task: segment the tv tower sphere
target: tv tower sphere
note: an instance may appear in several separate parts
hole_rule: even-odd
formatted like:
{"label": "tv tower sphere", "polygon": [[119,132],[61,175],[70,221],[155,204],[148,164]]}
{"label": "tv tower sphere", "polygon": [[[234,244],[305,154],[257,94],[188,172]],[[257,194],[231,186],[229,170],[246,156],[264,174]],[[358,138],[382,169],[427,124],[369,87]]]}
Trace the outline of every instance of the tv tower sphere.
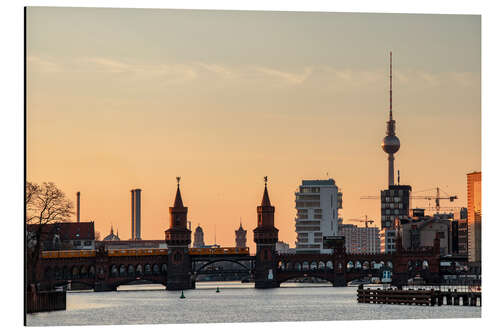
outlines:
{"label": "tv tower sphere", "polygon": [[398,137],[394,135],[387,135],[383,140],[382,144],[382,148],[385,152],[389,154],[393,154],[397,152],[399,150],[400,146],[400,142]]}

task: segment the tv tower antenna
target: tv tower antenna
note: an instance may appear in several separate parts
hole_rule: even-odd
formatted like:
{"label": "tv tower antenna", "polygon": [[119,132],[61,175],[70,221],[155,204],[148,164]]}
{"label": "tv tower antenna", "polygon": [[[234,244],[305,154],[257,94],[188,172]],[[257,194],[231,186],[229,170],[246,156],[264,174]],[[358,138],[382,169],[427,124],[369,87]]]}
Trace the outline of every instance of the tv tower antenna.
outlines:
{"label": "tv tower antenna", "polygon": [[382,148],[388,155],[388,186],[394,185],[394,154],[399,150],[400,146],[400,142],[398,138],[395,134],[395,120],[393,119],[392,106],[392,52],[390,52],[390,109],[389,120],[387,123],[386,135],[383,140],[382,144]]}
{"label": "tv tower antenna", "polygon": [[390,53],[390,121],[394,120],[393,119],[392,106],[392,50]]}

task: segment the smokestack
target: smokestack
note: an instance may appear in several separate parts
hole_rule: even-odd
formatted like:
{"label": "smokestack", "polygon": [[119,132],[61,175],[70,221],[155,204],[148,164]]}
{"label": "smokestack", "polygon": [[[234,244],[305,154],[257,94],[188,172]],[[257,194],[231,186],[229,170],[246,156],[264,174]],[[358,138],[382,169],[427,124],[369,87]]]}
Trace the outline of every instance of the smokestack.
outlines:
{"label": "smokestack", "polygon": [[134,240],[135,238],[135,190],[131,190],[131,240]]}
{"label": "smokestack", "polygon": [[76,214],[77,222],[80,222],[80,193],[79,191],[75,194],[77,194],[77,209]]}
{"label": "smokestack", "polygon": [[135,204],[136,202],[135,211],[136,215],[135,216],[135,239],[140,240],[141,238],[141,189],[136,189],[135,192]]}

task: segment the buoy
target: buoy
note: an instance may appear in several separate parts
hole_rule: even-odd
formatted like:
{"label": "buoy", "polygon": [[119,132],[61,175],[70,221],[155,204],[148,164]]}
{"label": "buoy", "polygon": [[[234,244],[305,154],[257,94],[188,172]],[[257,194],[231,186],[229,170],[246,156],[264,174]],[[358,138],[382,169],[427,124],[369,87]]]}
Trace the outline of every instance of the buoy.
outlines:
{"label": "buoy", "polygon": [[220,291],[218,286],[217,285],[216,293],[219,293]]}
{"label": "buoy", "polygon": [[186,298],[185,297],[182,289],[180,298],[182,299]]}

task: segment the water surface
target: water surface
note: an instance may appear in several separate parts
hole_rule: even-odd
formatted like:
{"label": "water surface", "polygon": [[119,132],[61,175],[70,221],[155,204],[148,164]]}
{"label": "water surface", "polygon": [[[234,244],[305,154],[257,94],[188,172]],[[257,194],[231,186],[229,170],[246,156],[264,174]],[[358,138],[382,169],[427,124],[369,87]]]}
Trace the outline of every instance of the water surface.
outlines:
{"label": "water surface", "polygon": [[[158,324],[189,323],[261,322],[284,321],[315,321],[385,319],[466,318],[479,318],[481,314],[481,307],[449,306],[438,307],[374,304],[358,304],[356,300],[356,287],[333,288],[330,284],[321,284],[285,283],[279,288],[263,290],[254,289],[253,284],[236,282],[199,282],[196,290],[184,291],[186,299],[179,299],[180,291],[167,291],[160,285],[122,286],[115,292],[68,292],[67,297],[67,310],[45,313],[31,314],[27,316],[27,326],[80,325]],[[217,285],[221,292],[215,293]]]}

